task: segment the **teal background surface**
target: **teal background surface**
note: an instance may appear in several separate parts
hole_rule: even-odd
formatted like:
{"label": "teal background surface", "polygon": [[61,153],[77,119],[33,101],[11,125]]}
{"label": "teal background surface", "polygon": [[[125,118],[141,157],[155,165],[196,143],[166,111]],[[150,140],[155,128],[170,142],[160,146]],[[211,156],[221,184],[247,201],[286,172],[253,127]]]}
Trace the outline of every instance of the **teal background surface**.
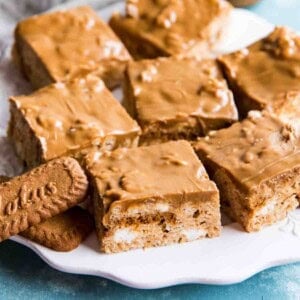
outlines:
{"label": "teal background surface", "polygon": [[[125,287],[111,281],[96,277],[66,274],[52,269],[30,250],[11,241],[6,241],[0,244],[0,299],[71,299],[177,299],[291,299],[300,299],[300,263],[273,268],[262,272],[251,278],[239,284],[224,286],[214,286],[191,284],[153,290],[139,290]],[[300,0],[264,0],[249,9],[273,23],[280,25],[287,25],[300,31]]]}
{"label": "teal background surface", "polygon": [[262,1],[248,9],[266,19],[270,22],[276,25],[285,25],[290,27],[300,32],[300,0],[262,0]]}

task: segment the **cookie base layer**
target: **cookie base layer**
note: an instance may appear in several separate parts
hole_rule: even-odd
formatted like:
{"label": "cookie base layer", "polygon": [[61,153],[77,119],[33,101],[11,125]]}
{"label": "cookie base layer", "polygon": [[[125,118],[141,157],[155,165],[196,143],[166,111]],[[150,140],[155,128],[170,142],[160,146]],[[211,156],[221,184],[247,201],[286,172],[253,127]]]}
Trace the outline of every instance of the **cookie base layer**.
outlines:
{"label": "cookie base layer", "polygon": [[[220,232],[220,226],[216,226],[219,214],[210,213],[205,216],[206,212],[202,209],[198,217],[198,209],[195,213],[196,216],[185,217],[181,219],[171,213],[152,216],[138,217],[141,219],[145,219],[144,223],[138,224],[139,220],[133,221],[133,225],[116,226],[105,232],[102,239],[101,250],[107,253],[112,253],[130,250],[130,249],[154,247],[168,245],[176,243],[190,242],[196,240],[207,237],[211,238],[219,236]],[[130,224],[133,220],[127,219],[126,223]]]}
{"label": "cookie base layer", "polygon": [[40,165],[44,162],[43,155],[43,148],[41,143],[27,121],[23,116],[21,112],[15,103],[11,103],[10,112],[11,117],[9,123],[7,135],[11,141],[15,151],[26,167],[32,168],[32,167]]}
{"label": "cookie base layer", "polygon": [[56,81],[51,76],[45,67],[40,61],[38,57],[34,51],[26,41],[22,39],[22,37],[16,33],[15,36],[15,43],[13,47],[12,56],[13,60],[16,65],[20,70],[25,78],[30,81],[34,88],[40,88],[48,85]]}
{"label": "cookie base layer", "polygon": [[147,146],[151,145],[164,143],[169,141],[184,140],[192,141],[196,140],[200,136],[205,136],[207,133],[209,127],[213,130],[226,127],[234,120],[225,119],[221,120],[215,120],[213,119],[209,120],[205,120],[206,124],[203,127],[203,118],[201,121],[196,118],[191,117],[182,122],[175,122],[172,125],[171,122],[165,122],[163,121],[150,124],[148,126],[144,126],[139,142],[139,146]]}
{"label": "cookie base layer", "polygon": [[278,178],[276,178],[265,185],[271,188],[275,194],[275,189],[281,192],[272,197],[268,197],[261,191],[257,192],[257,197],[266,198],[264,202],[252,209],[244,205],[243,198],[245,197],[226,173],[221,170],[216,172],[213,179],[217,184],[219,188],[221,197],[221,206],[225,213],[232,219],[240,223],[248,233],[258,231],[283,219],[287,216],[287,213],[297,208],[299,204],[300,194],[299,195],[300,185],[300,168],[295,168],[295,169],[282,175]]}

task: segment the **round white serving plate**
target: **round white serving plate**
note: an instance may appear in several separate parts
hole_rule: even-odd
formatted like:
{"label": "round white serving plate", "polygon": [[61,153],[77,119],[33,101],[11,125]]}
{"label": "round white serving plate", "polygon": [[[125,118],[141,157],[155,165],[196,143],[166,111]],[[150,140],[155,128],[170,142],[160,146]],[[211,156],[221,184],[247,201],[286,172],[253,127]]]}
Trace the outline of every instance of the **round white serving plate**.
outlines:
{"label": "round white serving plate", "polygon": [[[91,235],[85,242],[76,249],[67,253],[56,252],[34,243],[24,238],[16,236],[11,239],[30,248],[35,252],[48,264],[54,268],[65,272],[92,275],[108,278],[128,286],[146,289],[157,288],[186,283],[220,284],[228,284],[240,282],[260,271],[270,267],[293,262],[300,261],[300,209],[290,213],[287,219],[258,233],[245,233],[237,223],[230,223],[224,226],[220,238],[202,240],[189,243],[142,250],[136,250],[118,254],[107,255],[99,252],[95,233]],[[12,40],[10,39],[0,58],[0,135],[0,174],[12,175],[19,171],[19,166],[7,141],[3,135],[9,117],[7,101],[6,100],[9,95],[29,92],[30,88],[11,64],[9,56]],[[217,53],[223,53],[232,51],[243,47],[268,34],[273,29],[272,25],[248,11],[240,9],[235,9],[232,14],[230,24],[226,36],[218,48]],[[55,9],[63,9],[88,3],[94,7],[102,18],[108,20],[113,11],[124,10],[124,4],[120,2],[103,8],[103,4],[111,1],[73,1],[64,6],[60,6]],[[115,91],[119,98],[121,97],[120,91]]]}

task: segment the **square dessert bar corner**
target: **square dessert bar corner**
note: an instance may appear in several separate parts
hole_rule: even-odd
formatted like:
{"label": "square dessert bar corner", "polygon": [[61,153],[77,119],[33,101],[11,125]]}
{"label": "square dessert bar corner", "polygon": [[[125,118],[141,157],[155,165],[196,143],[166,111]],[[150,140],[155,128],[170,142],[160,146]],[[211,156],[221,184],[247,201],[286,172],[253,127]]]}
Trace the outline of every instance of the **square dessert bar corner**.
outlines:
{"label": "square dessert bar corner", "polygon": [[257,231],[264,227],[284,218],[288,212],[296,208],[300,197],[300,141],[296,131],[290,124],[285,124],[276,117],[266,112],[251,111],[248,117],[241,122],[234,124],[227,129],[223,129],[195,142],[194,148],[206,167],[212,179],[217,183],[220,193],[222,208],[234,219],[243,225],[246,231]]}
{"label": "square dessert bar corner", "polygon": [[129,116],[121,105],[106,88],[102,80],[95,76],[89,75],[85,77],[73,79],[72,81],[55,83],[26,96],[11,97],[10,102],[11,115],[8,132],[8,136],[12,142],[20,158],[30,167],[63,155],[69,155],[80,156],[87,149],[95,147],[101,149],[109,150],[119,147],[129,147],[138,145],[140,129],[136,122]]}
{"label": "square dessert bar corner", "polygon": [[287,102],[292,101],[291,97],[293,93],[300,90],[300,37],[290,29],[283,27],[276,27],[273,32],[264,38],[245,49],[220,57],[219,61],[224,69],[230,87],[233,91],[238,109],[241,116],[245,117],[250,110],[274,109],[279,107]]}
{"label": "square dessert bar corner", "polygon": [[171,140],[184,139],[192,140],[199,136],[203,136],[209,131],[226,127],[238,119],[237,110],[235,106],[232,93],[228,88],[227,84],[217,63],[215,60],[204,60],[200,61],[190,58],[181,59],[180,58],[160,58],[152,60],[143,60],[130,62],[125,72],[124,89],[124,105],[133,118],[137,120],[142,129],[141,143],[145,145]]}
{"label": "square dessert bar corner", "polygon": [[31,17],[19,22],[15,30],[15,44],[13,54],[14,59],[26,76],[36,88],[42,87],[51,83],[69,79],[75,75],[82,73],[93,72],[102,78],[107,86],[111,88],[119,84],[123,76],[123,72],[126,64],[131,58],[127,50],[109,26],[101,20],[93,10],[87,6],[83,6],[68,10],[48,13]]}
{"label": "square dessert bar corner", "polygon": [[212,50],[222,35],[226,26],[231,9],[231,5],[227,1],[221,0],[196,0],[192,1],[188,0],[165,0],[161,1],[149,0],[127,0],[126,7],[126,14],[123,16],[119,14],[113,15],[109,23],[112,28],[122,40],[128,49],[135,58],[154,58],[162,56],[169,56],[178,55],[186,57],[199,57],[197,58],[211,57]]}
{"label": "square dessert bar corner", "polygon": [[104,153],[92,151],[86,156],[86,165],[92,181],[96,228],[102,251],[107,252],[118,252],[136,248],[144,248],[194,240],[205,237],[214,237],[220,234],[220,226],[219,194],[215,184],[210,181],[202,164],[198,159],[189,143],[185,141],[176,141],[163,144],[129,149],[121,148],[114,151]]}

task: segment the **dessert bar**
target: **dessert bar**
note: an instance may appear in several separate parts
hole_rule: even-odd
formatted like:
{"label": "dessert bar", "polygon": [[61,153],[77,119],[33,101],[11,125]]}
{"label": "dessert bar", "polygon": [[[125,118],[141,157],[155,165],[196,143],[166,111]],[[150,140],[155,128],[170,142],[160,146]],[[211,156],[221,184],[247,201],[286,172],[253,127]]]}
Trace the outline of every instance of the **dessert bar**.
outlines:
{"label": "dessert bar", "polygon": [[230,86],[234,93],[235,100],[241,116],[245,117],[250,110],[261,110],[270,107],[277,106],[286,98],[287,94],[291,92],[300,91],[300,37],[290,30],[283,27],[277,27],[270,35],[257,42],[245,49],[223,56],[219,60],[223,67]]}
{"label": "dessert bar", "polygon": [[128,147],[137,145],[140,132],[139,126],[130,117],[121,105],[106,88],[102,80],[90,74],[83,78],[76,78],[71,81],[55,83],[26,96],[11,97],[10,101],[11,117],[9,125],[8,136],[12,142],[20,158],[30,167],[63,155],[79,155],[82,150],[93,147],[111,150],[118,147]]}
{"label": "dessert bar", "polygon": [[114,151],[104,153],[92,151],[87,157],[86,163],[91,179],[93,190],[93,196],[96,228],[102,251],[109,253],[124,251],[135,248],[143,248],[190,241],[206,237],[214,237],[219,235],[220,229],[219,193],[215,184],[209,180],[207,173],[188,142],[184,141],[178,141],[155,145],[129,149],[121,148]]}
{"label": "dessert bar", "polygon": [[227,1],[219,0],[164,0],[160,1],[152,0],[127,0],[126,5],[126,14],[124,15],[117,13],[113,15],[109,23],[112,28],[122,40],[128,49],[135,58],[155,58],[161,56],[169,56],[176,55],[201,58],[211,57],[213,48],[219,40],[227,26],[227,24],[231,10],[231,6]]}
{"label": "dessert bar", "polygon": [[151,60],[142,60],[129,63],[125,73],[124,94],[124,105],[133,118],[137,120],[142,129],[141,144],[149,144],[180,139],[195,139],[196,137],[205,135],[208,131],[228,126],[238,119],[237,110],[235,106],[232,93],[228,88],[227,84],[217,63],[215,60],[210,60],[198,61],[194,59],[162,58]]}
{"label": "dessert bar", "polygon": [[194,144],[194,148],[210,174],[210,178],[216,182],[220,191],[221,205],[230,216],[244,226],[246,231],[256,231],[286,217],[287,213],[297,207],[300,194],[300,141],[293,127],[284,123],[274,116],[266,112],[251,111],[248,117],[239,123],[235,123],[231,127],[209,134],[206,138],[201,138]]}
{"label": "dessert bar", "polygon": [[69,79],[81,73],[93,72],[101,77],[107,86],[111,88],[119,84],[123,76],[123,72],[126,64],[131,58],[127,50],[108,25],[102,21],[92,9],[87,6],[83,6],[69,10],[48,13],[31,17],[19,22],[15,30],[15,44],[13,54],[15,60],[25,75],[31,82],[36,89],[58,81]]}

